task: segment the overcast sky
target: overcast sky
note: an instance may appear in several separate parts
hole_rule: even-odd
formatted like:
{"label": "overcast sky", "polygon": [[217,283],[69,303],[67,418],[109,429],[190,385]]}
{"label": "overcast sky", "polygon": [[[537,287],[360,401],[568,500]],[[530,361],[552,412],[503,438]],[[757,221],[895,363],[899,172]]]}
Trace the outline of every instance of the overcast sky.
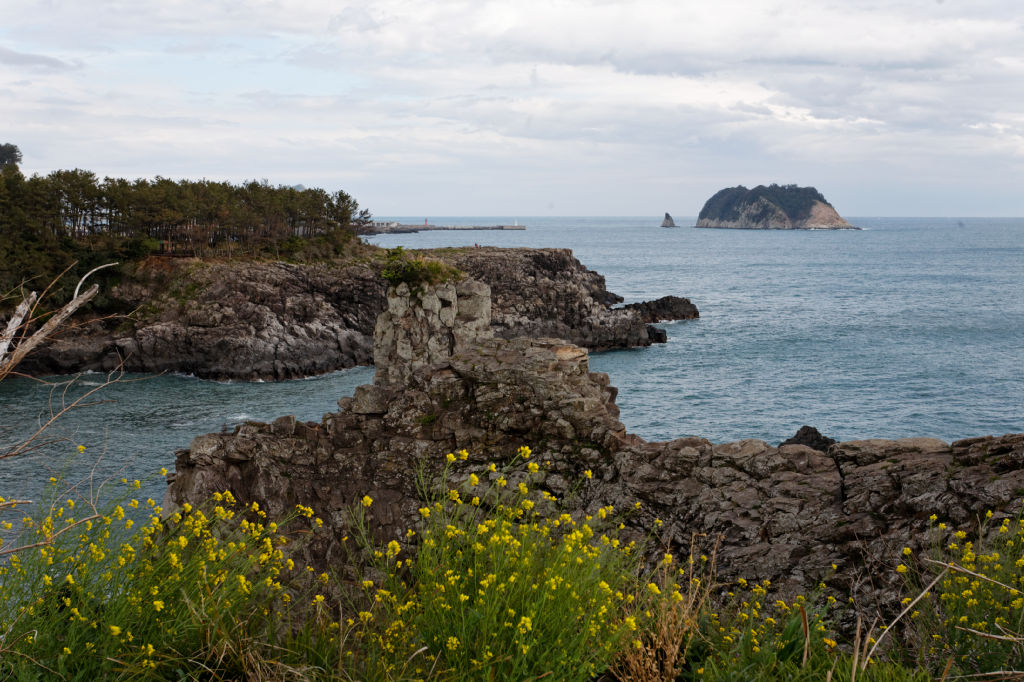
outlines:
{"label": "overcast sky", "polygon": [[704,201],[721,187],[775,182],[817,186],[843,215],[1024,216],[1024,2],[1020,0],[637,0],[382,0],[378,1],[314,0],[0,0],[0,141],[19,145],[26,174],[78,166],[101,176],[248,179],[346,190],[376,215],[684,215],[696,215]]}

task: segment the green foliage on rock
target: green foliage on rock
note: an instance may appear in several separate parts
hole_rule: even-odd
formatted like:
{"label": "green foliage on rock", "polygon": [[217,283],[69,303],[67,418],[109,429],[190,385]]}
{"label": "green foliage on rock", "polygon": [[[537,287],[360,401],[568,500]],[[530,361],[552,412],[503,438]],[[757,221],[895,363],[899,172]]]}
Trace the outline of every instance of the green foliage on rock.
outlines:
{"label": "green foliage on rock", "polygon": [[382,277],[394,287],[403,283],[414,289],[427,285],[433,285],[445,282],[459,281],[464,277],[464,273],[456,268],[441,261],[421,256],[411,256],[401,246],[388,250],[385,256],[385,263],[381,273]]}
{"label": "green foliage on rock", "polygon": [[[798,222],[808,218],[815,203],[820,202],[832,206],[815,187],[799,187],[795,184],[780,185],[774,183],[768,186],[760,185],[752,189],[740,186],[720,190],[707,201],[701,211],[698,219],[733,221],[738,220],[744,210],[762,198],[771,204],[763,210],[771,211],[771,207],[776,207],[788,216],[792,222]],[[751,217],[756,220],[768,217],[760,214]]]}

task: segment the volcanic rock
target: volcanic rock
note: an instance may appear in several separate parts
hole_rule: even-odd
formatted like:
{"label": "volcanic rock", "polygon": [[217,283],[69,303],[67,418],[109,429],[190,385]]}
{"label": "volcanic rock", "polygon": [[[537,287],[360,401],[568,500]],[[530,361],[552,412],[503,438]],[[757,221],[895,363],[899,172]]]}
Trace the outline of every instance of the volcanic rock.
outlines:
{"label": "volcanic rock", "polygon": [[[509,465],[520,445],[529,445],[544,467],[533,487],[559,497],[571,514],[593,514],[605,504],[636,510],[625,518],[625,534],[639,539],[656,533],[656,548],[716,549],[721,579],[769,579],[780,592],[804,591],[823,581],[835,592],[854,596],[861,608],[893,604],[901,547],[918,551],[934,541],[933,513],[949,524],[949,532],[966,527],[991,509],[997,521],[1018,514],[1024,485],[1024,433],[947,443],[933,439],[867,440],[835,443],[826,452],[796,443],[773,447],[759,439],[717,444],[695,437],[651,443],[625,432],[607,374],[590,372],[587,351],[557,339],[505,338],[490,335],[483,284],[467,282],[414,293],[400,287],[388,292],[388,309],[379,319],[374,352],[379,371],[373,385],[361,387],[319,423],[280,419],[270,424],[246,423],[232,433],[198,436],[188,449],[177,451],[176,473],[168,489],[164,507],[199,502],[227,488],[243,503],[256,501],[272,515],[286,515],[297,504],[311,505],[326,522],[329,533],[304,557],[318,566],[338,567],[346,555],[342,546],[352,505],[367,493],[376,501],[367,513],[375,536],[386,541],[417,525],[422,480],[434,480],[446,464],[445,454],[465,448],[470,453],[452,475],[494,481],[487,464]],[[516,473],[508,480],[513,487],[526,473]]]}
{"label": "volcanic rock", "polygon": [[794,436],[780,443],[780,447],[787,445],[803,445],[819,451],[825,453],[831,445],[837,442],[835,439],[829,438],[822,435],[816,428],[805,425],[798,430]]}
{"label": "volcanic rock", "polygon": [[[37,374],[111,370],[122,364],[127,371],[184,373],[211,379],[246,380],[282,380],[327,372],[372,362],[374,322],[386,305],[386,284],[380,276],[379,261],[310,264],[229,262],[211,263],[190,259],[153,259],[137,268],[133,276],[114,288],[111,296],[137,312],[130,318],[85,324],[43,347],[21,364],[24,371]],[[604,277],[584,267],[567,249],[476,249],[436,249],[425,254],[446,260],[492,287],[493,329],[499,337],[557,337],[593,350],[645,346],[662,339],[632,310],[610,308],[623,300],[606,289]]]}

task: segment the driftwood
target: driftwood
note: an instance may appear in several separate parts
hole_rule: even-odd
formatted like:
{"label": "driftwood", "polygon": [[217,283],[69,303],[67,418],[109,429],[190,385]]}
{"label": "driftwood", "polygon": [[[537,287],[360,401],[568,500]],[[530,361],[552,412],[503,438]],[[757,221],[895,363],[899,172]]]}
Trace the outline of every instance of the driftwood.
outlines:
{"label": "driftwood", "polygon": [[[55,313],[35,332],[29,335],[27,329],[39,300],[38,292],[32,292],[17,306],[0,339],[0,380],[12,372],[24,357],[45,340],[75,312],[91,300],[98,293],[99,287],[95,284],[82,292],[81,288],[87,278],[98,270],[119,264],[115,262],[103,265],[93,269],[81,278],[75,289],[72,300]],[[19,334],[21,329],[21,337],[13,349],[11,345]]]}

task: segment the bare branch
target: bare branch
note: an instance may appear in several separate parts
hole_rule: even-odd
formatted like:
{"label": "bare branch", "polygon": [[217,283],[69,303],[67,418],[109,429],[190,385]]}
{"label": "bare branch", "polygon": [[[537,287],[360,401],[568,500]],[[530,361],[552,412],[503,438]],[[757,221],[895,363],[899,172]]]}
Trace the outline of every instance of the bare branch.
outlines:
{"label": "bare branch", "polygon": [[1019,590],[982,574],[972,571],[953,562],[948,563],[930,559],[924,558],[925,562],[941,566],[954,571],[964,573],[989,582],[1004,588],[1012,594],[1017,594]]}
{"label": "bare branch", "polygon": [[18,329],[26,324],[25,318],[34,311],[40,299],[34,292],[19,305],[8,325],[0,342],[0,379],[9,374],[14,367],[18,365],[25,356],[44,341],[75,312],[91,300],[98,293],[99,287],[94,284],[85,291],[80,293],[81,286],[91,274],[103,268],[118,264],[110,263],[93,269],[81,278],[75,290],[73,298],[45,322],[42,327],[30,336],[25,337],[12,351],[8,352],[8,348]]}
{"label": "bare branch", "polygon": [[55,412],[51,412],[51,416],[36,431],[23,441],[5,452],[0,452],[0,460],[22,454],[29,450],[33,443],[59,419],[71,410],[90,404],[95,404],[87,401],[93,394],[121,381],[124,369],[120,366],[108,374],[106,380],[102,383],[93,387],[77,398],[69,402],[62,396],[60,408]]}
{"label": "bare branch", "polygon": [[99,270],[120,264],[117,262],[110,263],[99,266],[91,270],[82,277],[77,285],[71,300],[78,298],[80,289],[82,285],[88,277]]}
{"label": "bare branch", "polygon": [[38,296],[36,292],[31,292],[16,308],[13,315],[10,319],[2,336],[0,336],[0,364],[7,353],[8,347],[15,337],[17,330],[21,327],[30,311],[33,307],[36,301]]}
{"label": "bare branch", "polygon": [[956,629],[976,635],[982,638],[1000,641],[1004,641],[1017,643],[1024,642],[1024,638],[1017,636],[1008,636],[998,635],[960,626],[956,626]]}
{"label": "bare branch", "polygon": [[906,614],[943,578],[950,568],[947,566],[928,584],[903,610],[889,625],[886,629],[882,631],[874,645],[867,654],[862,663],[862,669],[866,669],[867,663],[885,637],[901,619]]}
{"label": "bare branch", "polygon": [[0,557],[16,553],[35,548],[49,546],[62,535],[71,530],[89,522],[103,517],[97,512],[89,516],[79,519],[56,531],[51,535],[43,540],[36,542],[4,549],[0,549]]}

